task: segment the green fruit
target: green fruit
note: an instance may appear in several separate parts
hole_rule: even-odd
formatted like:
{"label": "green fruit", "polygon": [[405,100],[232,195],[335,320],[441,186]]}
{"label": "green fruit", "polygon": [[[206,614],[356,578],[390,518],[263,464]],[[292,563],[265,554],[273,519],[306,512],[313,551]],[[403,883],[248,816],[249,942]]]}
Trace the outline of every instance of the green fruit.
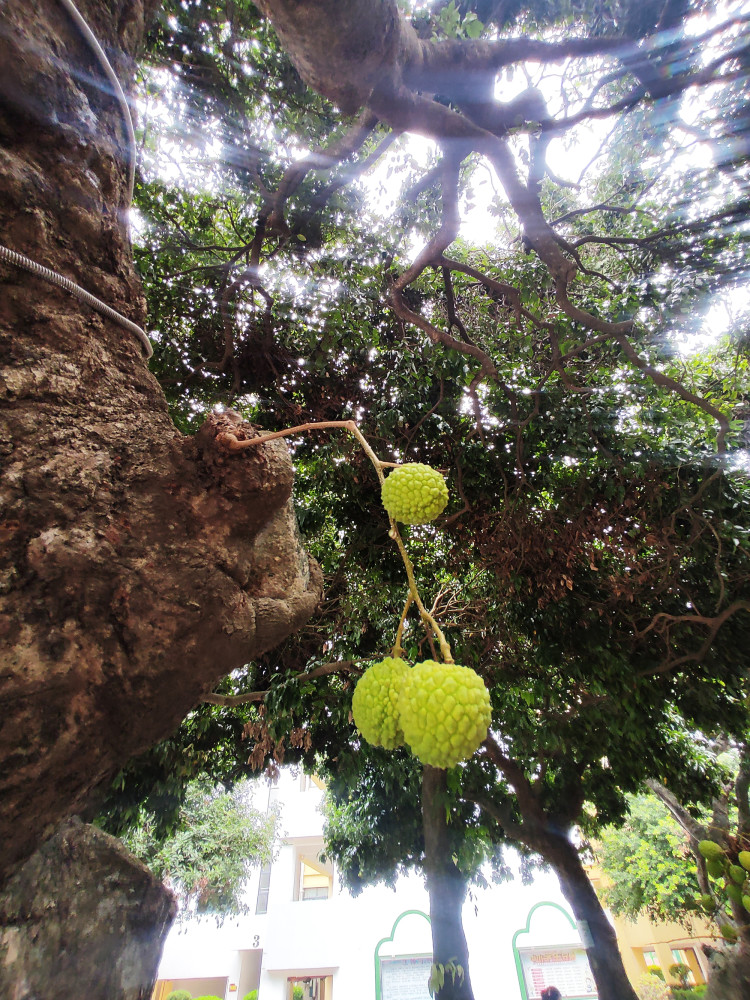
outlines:
{"label": "green fruit", "polygon": [[728,924],[722,924],[719,929],[723,937],[727,940],[734,943],[737,939],[737,932],[734,927]]}
{"label": "green fruit", "polygon": [[441,664],[428,659],[410,670],[401,690],[399,702],[400,720],[405,740],[415,755],[424,763],[439,768],[448,768],[471,756],[486,737],[491,718],[489,693],[483,681],[473,669],[455,664]]}
{"label": "green fruit", "polygon": [[746,895],[742,895],[742,904],[745,909],[750,913],[750,896]]}
{"label": "green fruit", "polygon": [[747,876],[745,869],[737,865],[731,864],[729,868],[729,875],[733,882],[740,886],[742,886]]}
{"label": "green fruit", "polygon": [[742,889],[737,885],[731,882],[726,885],[726,894],[732,901],[738,905],[741,905],[743,897]]}
{"label": "green fruit", "polygon": [[358,682],[352,700],[352,710],[355,723],[360,732],[369,743],[389,749],[402,745],[404,737],[399,723],[398,704],[401,687],[410,671],[409,665],[400,658],[385,657],[384,659],[368,668]]}
{"label": "green fruit", "polygon": [[739,864],[748,871],[750,871],[750,851],[741,851],[738,856]]}
{"label": "green fruit", "polygon": [[703,894],[700,898],[700,904],[705,911],[709,913],[713,911],[715,907],[715,903],[713,897],[709,894]]}
{"label": "green fruit", "polygon": [[448,501],[448,493],[444,478],[441,473],[424,464],[412,463],[397,467],[392,471],[384,481],[381,492],[383,505],[391,516],[397,521],[407,524],[424,524],[435,520],[445,507]]}
{"label": "green fruit", "polygon": [[725,862],[717,858],[708,859],[706,866],[709,874],[714,878],[721,878],[725,873]]}
{"label": "green fruit", "polygon": [[706,860],[718,859],[724,860],[724,851],[720,846],[720,845],[710,840],[704,840],[698,843],[698,850]]}

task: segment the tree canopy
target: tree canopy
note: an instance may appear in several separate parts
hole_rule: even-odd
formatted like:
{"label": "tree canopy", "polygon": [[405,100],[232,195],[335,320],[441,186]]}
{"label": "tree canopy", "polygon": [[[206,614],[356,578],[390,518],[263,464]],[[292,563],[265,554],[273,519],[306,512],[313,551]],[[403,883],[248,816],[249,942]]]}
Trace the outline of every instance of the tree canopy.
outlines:
{"label": "tree canopy", "polygon": [[698,888],[694,861],[684,830],[671,818],[662,804],[651,794],[631,798],[628,818],[622,827],[605,829],[600,836],[596,851],[607,883],[602,892],[604,901],[615,914],[633,919],[645,913],[655,922],[670,921],[683,923],[691,930]]}
{"label": "tree canopy", "polygon": [[[154,328],[154,366],[178,426],[189,431],[216,405],[232,407],[264,431],[353,418],[385,462],[422,461],[446,471],[452,498],[439,522],[404,533],[425,601],[451,641],[456,661],[476,668],[492,693],[493,725],[484,749],[449,782],[457,816],[476,816],[477,842],[492,846],[508,838],[575,871],[564,844],[574,823],[588,830],[625,819],[628,794],[655,777],[688,802],[711,797],[717,782],[690,735],[697,730],[741,733],[746,725],[750,536],[748,465],[747,212],[748,203],[747,16],[738,5],[472,2],[421,4],[348,0],[233,2],[186,1],[163,6],[142,69],[141,167],[136,192],[136,249]],[[234,780],[248,767],[297,758],[337,779],[364,782],[374,762],[395,786],[404,760],[385,761],[362,747],[349,717],[353,679],[392,646],[407,589],[368,459],[345,434],[314,428],[291,438],[299,526],[326,579],[325,599],[312,622],[279,648],[234,672],[168,743],[134,764],[107,808],[116,818],[168,782],[176,802],[182,785],[165,762],[181,757],[184,771]],[[415,616],[407,620],[404,645],[413,660],[436,653]],[[420,857],[419,817],[398,833],[406,860]],[[361,878],[383,869],[375,849],[363,854]]]}
{"label": "tree canopy", "polygon": [[181,914],[185,916],[215,914],[220,917],[245,911],[243,892],[251,867],[272,861],[275,846],[277,815],[259,812],[250,805],[251,792],[249,781],[236,785],[231,793],[215,788],[204,778],[188,783],[177,826],[168,837],[160,836],[159,818],[145,811],[141,812],[137,825],[132,826],[123,838],[124,844],[139,858],[177,895]]}

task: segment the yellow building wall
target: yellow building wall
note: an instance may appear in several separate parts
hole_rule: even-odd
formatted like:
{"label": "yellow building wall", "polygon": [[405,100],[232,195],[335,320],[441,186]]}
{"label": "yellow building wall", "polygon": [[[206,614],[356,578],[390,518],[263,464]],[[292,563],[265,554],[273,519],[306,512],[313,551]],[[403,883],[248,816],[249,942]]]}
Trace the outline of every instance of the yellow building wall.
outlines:
{"label": "yellow building wall", "polygon": [[[715,944],[715,934],[707,921],[697,915],[692,921],[692,936],[681,924],[670,922],[653,922],[645,915],[634,921],[619,917],[612,917],[625,969],[631,983],[635,986],[647,970],[647,963],[643,954],[650,951],[656,953],[656,963],[660,966],[666,981],[675,984],[669,974],[669,968],[677,960],[672,954],[673,949],[683,952],[683,959],[690,967],[695,985],[706,982],[708,971],[708,962],[701,948],[702,943]],[[598,895],[603,883],[601,872],[593,865],[588,871],[589,877]]]}

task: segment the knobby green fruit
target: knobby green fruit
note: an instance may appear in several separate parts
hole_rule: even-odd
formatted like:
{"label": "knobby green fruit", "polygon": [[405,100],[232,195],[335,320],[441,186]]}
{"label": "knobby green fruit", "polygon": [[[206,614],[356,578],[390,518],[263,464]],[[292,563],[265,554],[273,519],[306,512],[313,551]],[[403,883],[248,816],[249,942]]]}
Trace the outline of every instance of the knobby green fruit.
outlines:
{"label": "knobby green fruit", "polygon": [[385,508],[396,521],[412,525],[424,524],[435,520],[445,507],[448,501],[448,493],[444,478],[441,473],[422,463],[410,463],[394,469],[384,481],[381,492],[382,501]]}
{"label": "knobby green fruit", "polygon": [[360,732],[369,743],[391,750],[403,744],[404,736],[399,723],[399,712],[398,708],[400,691],[406,677],[410,672],[410,666],[400,658],[385,657],[384,659],[368,668],[357,683],[352,700],[352,710],[355,723]]}
{"label": "knobby green fruit", "polygon": [[721,878],[725,873],[725,862],[717,858],[708,859],[706,866],[708,873],[714,878]]}
{"label": "knobby green fruit", "polygon": [[726,893],[729,899],[730,899],[738,905],[742,905],[743,895],[740,886],[730,882],[726,886]]}
{"label": "knobby green fruit", "polygon": [[739,864],[748,871],[750,871],[750,851],[741,851],[738,856]]}
{"label": "knobby green fruit", "polygon": [[735,942],[738,936],[735,928],[728,924],[722,924],[719,929],[723,937],[730,942]]}
{"label": "knobby green fruit", "polygon": [[404,682],[399,700],[400,720],[405,740],[413,752],[423,763],[440,768],[449,768],[470,757],[486,737],[491,718],[491,710],[489,694],[483,681],[473,669],[455,664],[441,664],[431,659],[415,665],[409,672]]}
{"label": "knobby green fruit", "polygon": [[702,894],[699,901],[703,909],[708,913],[712,912],[715,907],[715,903],[713,897],[709,894]]}
{"label": "knobby green fruit", "polygon": [[718,859],[724,860],[724,852],[720,845],[710,840],[704,840],[698,843],[698,850],[706,860]]}
{"label": "knobby green fruit", "polygon": [[742,904],[745,909],[750,913],[750,896],[746,895],[743,895],[742,900]]}
{"label": "knobby green fruit", "polygon": [[733,882],[740,886],[742,886],[747,876],[747,872],[744,868],[737,865],[731,864],[729,868],[729,875]]}

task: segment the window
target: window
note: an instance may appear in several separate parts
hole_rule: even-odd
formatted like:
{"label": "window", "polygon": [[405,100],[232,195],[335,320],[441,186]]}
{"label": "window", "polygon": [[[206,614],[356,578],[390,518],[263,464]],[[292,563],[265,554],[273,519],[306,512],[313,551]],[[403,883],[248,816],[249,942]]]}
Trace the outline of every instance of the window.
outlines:
{"label": "window", "polygon": [[295,855],[294,881],[292,889],[292,899],[296,901],[306,901],[328,899],[333,895],[333,885],[334,869],[331,861],[324,861],[320,858],[324,853],[324,846],[322,838],[310,839],[305,842],[296,844]]}
{"label": "window", "polygon": [[655,950],[643,950],[643,959],[646,966],[659,966],[659,963],[656,952]]}
{"label": "window", "polygon": [[331,1000],[332,994],[332,977],[311,975],[298,978],[291,978],[287,980],[287,1000]]}
{"label": "window", "polygon": [[696,962],[694,949],[671,949],[672,958],[675,963],[680,963],[686,965],[690,970],[687,979],[687,985],[695,985],[695,978],[693,972],[693,962],[691,962],[689,953],[692,953],[692,959]]}
{"label": "window", "polygon": [[301,867],[300,900],[309,900],[328,899],[331,893],[332,883],[331,875],[319,866],[315,866],[308,861],[302,860]]}
{"label": "window", "polygon": [[256,914],[263,914],[267,913],[268,899],[270,883],[271,865],[266,863],[260,870],[258,891],[256,905]]}

